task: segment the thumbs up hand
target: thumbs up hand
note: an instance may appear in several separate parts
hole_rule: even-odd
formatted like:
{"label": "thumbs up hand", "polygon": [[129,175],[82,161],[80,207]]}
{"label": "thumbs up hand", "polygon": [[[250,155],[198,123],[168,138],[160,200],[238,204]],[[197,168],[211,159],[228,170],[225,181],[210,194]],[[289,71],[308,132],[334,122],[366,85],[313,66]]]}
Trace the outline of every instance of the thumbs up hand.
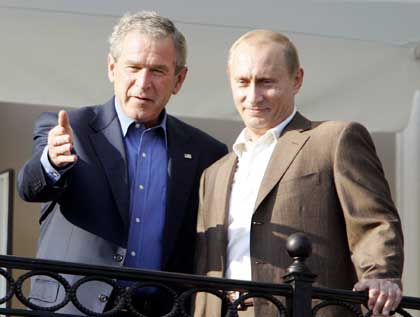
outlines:
{"label": "thumbs up hand", "polygon": [[68,115],[66,111],[60,111],[58,115],[58,125],[51,129],[48,135],[48,154],[50,161],[55,167],[62,168],[76,161],[77,160],[77,156],[71,152],[73,148],[73,132],[70,123]]}

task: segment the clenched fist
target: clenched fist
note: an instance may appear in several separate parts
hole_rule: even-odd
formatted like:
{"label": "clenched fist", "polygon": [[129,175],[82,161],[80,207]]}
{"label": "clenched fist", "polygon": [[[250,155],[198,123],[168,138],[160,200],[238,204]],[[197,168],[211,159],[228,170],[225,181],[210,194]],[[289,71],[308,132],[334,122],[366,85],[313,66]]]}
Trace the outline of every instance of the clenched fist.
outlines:
{"label": "clenched fist", "polygon": [[69,120],[68,115],[66,111],[60,111],[58,115],[58,125],[51,129],[48,135],[48,154],[50,162],[56,167],[63,168],[69,164],[73,163],[77,160],[77,156],[71,152],[73,148],[73,132]]}

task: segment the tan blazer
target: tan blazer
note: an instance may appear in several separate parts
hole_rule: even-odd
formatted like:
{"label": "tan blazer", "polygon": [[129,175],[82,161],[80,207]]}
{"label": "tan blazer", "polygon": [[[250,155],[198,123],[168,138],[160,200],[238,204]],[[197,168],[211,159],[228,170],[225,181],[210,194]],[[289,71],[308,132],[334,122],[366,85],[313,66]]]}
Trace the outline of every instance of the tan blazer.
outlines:
{"label": "tan blazer", "polygon": [[[291,262],[285,248],[286,239],[294,232],[305,232],[313,242],[313,253],[307,262],[313,273],[317,274],[317,285],[333,288],[352,289],[354,283],[360,278],[388,278],[400,281],[403,264],[403,239],[399,216],[392,200],[389,187],[369,133],[361,124],[334,121],[311,122],[298,113],[280,136],[270,160],[259,191],[252,220],[250,248],[253,281],[282,283],[282,277]],[[204,172],[201,179],[196,270],[197,274],[223,278],[226,267],[227,219],[232,180],[237,163],[236,154],[230,153],[215,163]],[[213,297],[201,292],[197,297],[194,316],[220,316],[220,302]],[[277,316],[270,304],[256,301],[256,316]]]}

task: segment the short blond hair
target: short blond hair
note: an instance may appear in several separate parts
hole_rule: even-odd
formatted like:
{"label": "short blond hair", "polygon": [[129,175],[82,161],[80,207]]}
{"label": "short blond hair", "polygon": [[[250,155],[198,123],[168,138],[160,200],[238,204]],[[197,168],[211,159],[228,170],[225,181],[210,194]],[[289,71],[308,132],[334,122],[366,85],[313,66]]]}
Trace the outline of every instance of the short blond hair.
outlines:
{"label": "short blond hair", "polygon": [[253,40],[258,44],[266,44],[272,42],[280,44],[283,48],[284,57],[288,70],[290,77],[294,76],[300,68],[299,56],[297,50],[295,46],[288,37],[283,34],[271,30],[263,29],[257,29],[244,34],[235,41],[232,45],[229,51],[228,65],[228,69],[229,69],[231,62],[232,55],[234,51],[241,43],[245,42],[249,42]]}

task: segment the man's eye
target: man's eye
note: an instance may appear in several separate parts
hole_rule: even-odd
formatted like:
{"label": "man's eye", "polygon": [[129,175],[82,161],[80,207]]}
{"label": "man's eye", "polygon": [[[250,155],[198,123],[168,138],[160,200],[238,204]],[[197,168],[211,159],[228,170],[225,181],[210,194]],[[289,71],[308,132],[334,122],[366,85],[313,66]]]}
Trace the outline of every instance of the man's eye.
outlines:
{"label": "man's eye", "polygon": [[151,70],[153,74],[158,75],[163,75],[165,72],[161,69],[153,69]]}

